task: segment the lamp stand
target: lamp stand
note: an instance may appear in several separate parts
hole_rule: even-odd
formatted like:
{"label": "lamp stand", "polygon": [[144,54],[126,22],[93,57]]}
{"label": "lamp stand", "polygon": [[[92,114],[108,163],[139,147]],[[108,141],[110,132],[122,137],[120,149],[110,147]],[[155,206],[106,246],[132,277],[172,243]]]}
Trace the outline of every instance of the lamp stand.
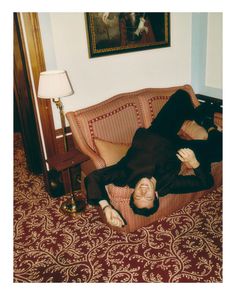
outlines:
{"label": "lamp stand", "polygon": [[[74,215],[77,213],[81,212],[84,208],[84,203],[81,201],[75,199],[75,196],[73,188],[72,177],[70,168],[68,168],[70,183],[70,199],[62,203],[61,208],[60,206],[60,211],[68,215]],[[56,106],[59,110],[60,114],[61,123],[63,135],[64,149],[65,152],[68,152],[68,146],[66,137],[66,133],[65,129],[66,127],[65,122],[65,118],[63,109],[63,105],[60,99],[61,98],[54,98],[53,101],[56,105]]]}
{"label": "lamp stand", "polygon": [[66,128],[65,123],[65,118],[63,109],[63,105],[60,99],[61,98],[54,98],[53,101],[56,105],[56,106],[59,110],[60,114],[61,123],[63,135],[64,149],[65,153],[66,152],[68,151],[68,147],[66,137],[65,126]]}

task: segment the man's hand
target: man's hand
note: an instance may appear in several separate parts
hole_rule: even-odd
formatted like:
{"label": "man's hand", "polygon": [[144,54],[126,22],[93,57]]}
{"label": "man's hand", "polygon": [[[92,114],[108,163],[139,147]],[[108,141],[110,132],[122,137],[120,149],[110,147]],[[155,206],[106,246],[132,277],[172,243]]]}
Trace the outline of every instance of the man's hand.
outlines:
{"label": "man's hand", "polygon": [[184,163],[189,167],[189,166],[194,169],[199,167],[200,163],[198,162],[194,153],[191,149],[187,148],[185,148],[178,150],[178,153],[176,155],[180,161]]}
{"label": "man's hand", "polygon": [[125,225],[125,223],[124,221],[117,211],[111,207],[107,200],[101,200],[100,202],[99,200],[99,205],[100,205],[106,217],[107,222],[111,225],[114,226],[121,227]]}
{"label": "man's hand", "polygon": [[117,211],[110,206],[108,206],[104,209],[104,213],[106,217],[108,223],[113,226],[121,227],[125,225],[124,221],[123,220]]}

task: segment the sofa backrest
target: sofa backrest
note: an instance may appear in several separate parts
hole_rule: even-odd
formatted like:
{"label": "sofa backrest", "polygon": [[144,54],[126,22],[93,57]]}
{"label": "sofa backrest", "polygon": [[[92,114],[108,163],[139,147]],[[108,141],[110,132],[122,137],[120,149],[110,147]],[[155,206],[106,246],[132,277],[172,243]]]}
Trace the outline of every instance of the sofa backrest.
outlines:
{"label": "sofa backrest", "polygon": [[194,105],[198,105],[199,103],[190,85],[186,85],[182,86],[165,88],[150,88],[128,93],[123,93],[115,96],[102,102],[87,108],[66,114],[68,121],[69,121],[75,143],[77,147],[87,154],[86,146],[96,153],[96,148],[94,140],[96,138],[116,143],[131,143],[135,131],[140,127],[149,127],[151,122],[172,94],[179,89],[184,89],[189,92],[192,98]]}
{"label": "sofa backrest", "polygon": [[79,128],[87,143],[95,152],[96,148],[94,141],[96,138],[117,143],[130,143],[135,132],[140,127],[144,127],[143,113],[140,102],[135,93],[124,93],[113,97],[93,106],[70,113],[72,112],[66,114],[71,126],[71,117],[73,116],[78,128]]}
{"label": "sofa backrest", "polygon": [[189,93],[192,100],[194,106],[198,106],[199,102],[193,91],[192,87],[189,85],[186,85],[182,86],[178,86],[166,88],[154,88],[144,89],[139,92],[137,96],[137,97],[140,101],[143,111],[144,109],[143,115],[144,123],[146,128],[148,128],[154,119],[168,100],[171,95],[175,93],[178,89],[182,89],[188,92]]}

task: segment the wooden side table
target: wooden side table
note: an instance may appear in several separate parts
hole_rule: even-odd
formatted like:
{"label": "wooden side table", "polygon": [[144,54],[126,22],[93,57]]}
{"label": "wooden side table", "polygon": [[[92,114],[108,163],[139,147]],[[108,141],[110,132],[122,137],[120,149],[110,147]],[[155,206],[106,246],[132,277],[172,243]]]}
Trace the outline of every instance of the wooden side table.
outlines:
{"label": "wooden side table", "polygon": [[57,154],[49,158],[48,161],[49,166],[59,172],[62,172],[67,170],[69,172],[70,190],[70,198],[62,204],[60,209],[63,213],[71,215],[75,215],[75,214],[80,212],[84,209],[86,204],[85,200],[79,200],[75,198],[75,197],[71,175],[71,170],[69,169],[74,166],[79,165],[85,161],[89,159],[89,157],[83,154],[79,151],[75,149],[72,149],[67,152]]}

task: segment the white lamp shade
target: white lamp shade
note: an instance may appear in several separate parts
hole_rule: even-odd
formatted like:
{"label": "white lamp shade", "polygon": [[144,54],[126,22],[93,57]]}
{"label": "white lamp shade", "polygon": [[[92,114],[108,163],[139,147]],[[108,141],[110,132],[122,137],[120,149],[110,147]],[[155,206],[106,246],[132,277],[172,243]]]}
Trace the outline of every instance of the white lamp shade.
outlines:
{"label": "white lamp shade", "polygon": [[49,71],[41,72],[40,75],[38,89],[38,97],[48,99],[64,97],[73,94],[73,91],[67,75],[66,71],[62,70],[58,70],[56,71]]}

